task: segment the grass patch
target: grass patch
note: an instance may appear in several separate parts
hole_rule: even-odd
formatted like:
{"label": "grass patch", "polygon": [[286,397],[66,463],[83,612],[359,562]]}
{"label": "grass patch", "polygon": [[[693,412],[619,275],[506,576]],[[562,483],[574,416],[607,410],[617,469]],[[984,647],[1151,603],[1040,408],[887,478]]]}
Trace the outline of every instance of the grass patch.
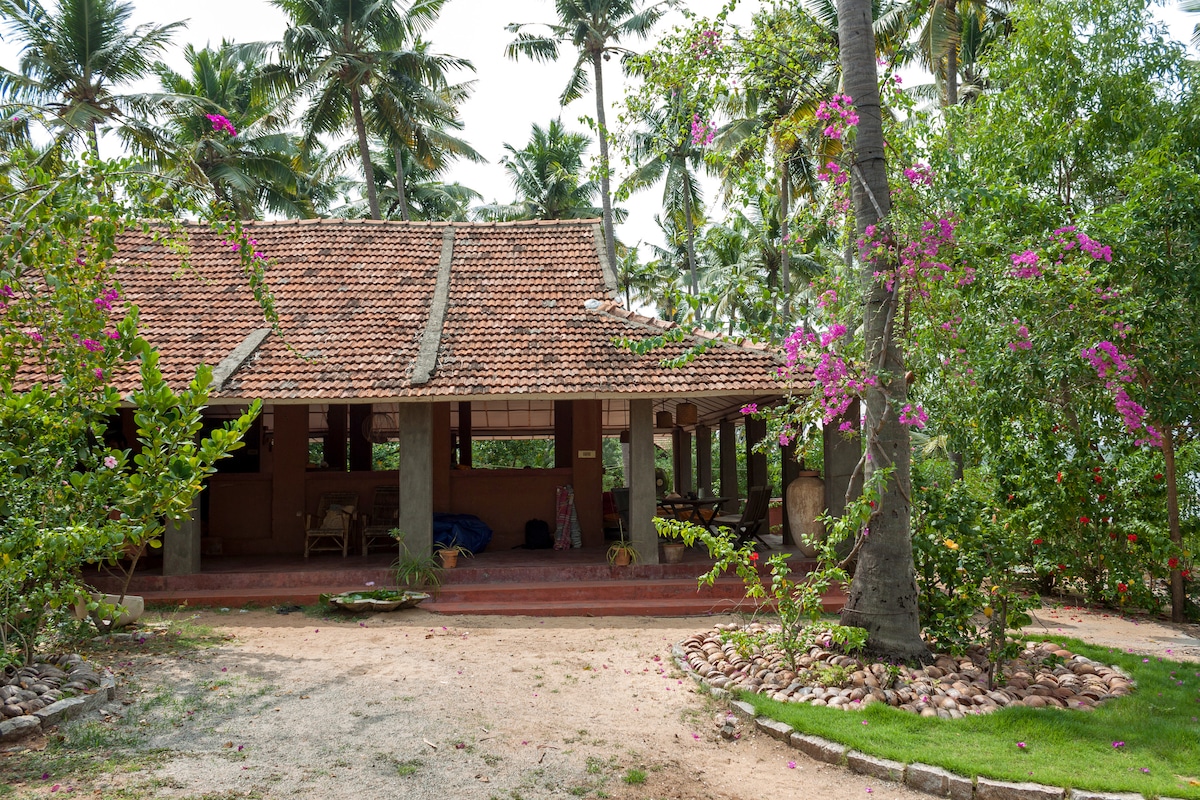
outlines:
{"label": "grass patch", "polygon": [[647,772],[637,768],[630,768],[622,778],[623,782],[630,785],[639,785],[644,784],[647,778]]}
{"label": "grass patch", "polygon": [[743,692],[742,699],[754,705],[758,713],[786,723],[801,732],[818,735],[875,756],[939,766],[962,775],[1111,792],[1138,792],[1150,797],[1200,798],[1200,665],[1132,655],[1062,637],[1046,637],[1101,663],[1118,665],[1135,677],[1137,688],[1130,696],[1107,701],[1092,712],[1015,708],[959,720],[925,718],[876,703],[854,713],[775,700]]}

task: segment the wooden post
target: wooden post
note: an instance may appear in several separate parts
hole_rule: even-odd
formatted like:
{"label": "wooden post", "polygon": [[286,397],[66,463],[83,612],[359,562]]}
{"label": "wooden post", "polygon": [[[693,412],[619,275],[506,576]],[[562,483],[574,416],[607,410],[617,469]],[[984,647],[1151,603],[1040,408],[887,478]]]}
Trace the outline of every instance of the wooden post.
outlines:
{"label": "wooden post", "polygon": [[349,407],[349,465],[350,471],[370,471],[373,466],[373,443],[366,437],[364,430],[370,423],[373,408],[372,404],[356,404]]}
{"label": "wooden post", "polygon": [[347,422],[348,410],[347,405],[328,405],[326,415],[327,431],[323,444],[323,459],[331,471],[342,472],[346,471],[347,463],[346,457],[347,441]]}
{"label": "wooden post", "polygon": [[470,401],[459,401],[458,406],[458,464],[469,468],[473,466],[472,421],[472,405]]}
{"label": "wooden post", "polygon": [[740,508],[740,496],[737,467],[737,448],[736,429],[734,423],[727,419],[722,419],[719,424],[720,496],[730,498],[722,510],[731,513],[736,513]]}
{"label": "wooden post", "polygon": [[782,484],[780,493],[783,501],[783,544],[797,545],[798,543],[794,534],[788,508],[787,495],[788,486],[799,476],[800,466],[797,460],[797,449],[795,441],[781,447],[781,466]]}
{"label": "wooden post", "polygon": [[555,468],[571,468],[573,461],[573,453],[574,449],[573,440],[573,401],[554,401],[554,426]]}
{"label": "wooden post", "polygon": [[765,438],[766,432],[766,422],[752,417],[746,417],[745,422],[746,444],[747,487],[766,486],[768,482],[767,463],[766,454],[761,452],[755,452],[755,446]]}
{"label": "wooden post", "polygon": [[713,492],[712,483],[712,444],[711,429],[707,426],[701,425],[696,428],[696,456],[697,490],[699,494],[711,496]]}

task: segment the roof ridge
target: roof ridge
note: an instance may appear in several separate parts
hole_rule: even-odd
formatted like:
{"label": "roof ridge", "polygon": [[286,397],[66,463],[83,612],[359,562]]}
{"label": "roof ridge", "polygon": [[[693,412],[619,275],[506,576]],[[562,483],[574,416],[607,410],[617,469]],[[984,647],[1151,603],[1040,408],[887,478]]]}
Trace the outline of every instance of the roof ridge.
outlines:
{"label": "roof ridge", "polygon": [[[601,222],[597,218],[574,219],[487,221],[419,220],[408,221],[400,220],[379,220],[332,217],[317,217],[300,219],[244,220],[240,223],[245,227],[261,228],[322,225],[362,225],[404,228],[452,227],[464,228],[523,227],[531,228],[546,227],[592,227]],[[191,228],[209,228],[208,224],[195,220],[177,220],[178,225]],[[165,223],[150,221],[153,227],[165,227]]]}

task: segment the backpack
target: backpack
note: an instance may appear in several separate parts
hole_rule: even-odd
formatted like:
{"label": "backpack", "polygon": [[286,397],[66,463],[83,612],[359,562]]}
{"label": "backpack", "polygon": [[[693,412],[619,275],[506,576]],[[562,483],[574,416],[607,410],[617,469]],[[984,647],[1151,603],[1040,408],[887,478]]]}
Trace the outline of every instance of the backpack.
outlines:
{"label": "backpack", "polygon": [[549,523],[539,519],[531,519],[525,523],[525,543],[516,547],[533,550],[542,549],[553,549],[554,542]]}

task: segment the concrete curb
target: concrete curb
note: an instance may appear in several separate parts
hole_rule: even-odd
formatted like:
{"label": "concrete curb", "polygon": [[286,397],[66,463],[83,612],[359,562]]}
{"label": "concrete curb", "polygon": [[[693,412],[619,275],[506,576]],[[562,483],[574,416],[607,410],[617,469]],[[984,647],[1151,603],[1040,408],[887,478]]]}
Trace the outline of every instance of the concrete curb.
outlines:
{"label": "concrete curb", "polygon": [[[789,725],[758,714],[752,704],[732,699],[729,703],[732,713],[758,730],[823,763],[846,767],[852,771],[874,778],[903,784],[916,791],[953,800],[1151,800],[1138,793],[1107,793],[1031,783],[1010,783],[981,777],[977,779],[959,775],[940,768],[915,762],[908,764],[865,754],[824,738],[796,731]],[[711,686],[688,664],[682,645],[677,644],[672,647],[672,655],[679,669],[715,697],[725,699],[733,696],[729,691]],[[1172,800],[1164,797],[1157,800]]]}
{"label": "concrete curb", "polygon": [[95,710],[115,698],[116,681],[112,673],[107,672],[102,675],[100,686],[90,694],[80,695],[60,700],[31,714],[12,718],[0,722],[0,743],[13,742],[39,732],[45,733],[58,724],[75,718],[85,713]]}

